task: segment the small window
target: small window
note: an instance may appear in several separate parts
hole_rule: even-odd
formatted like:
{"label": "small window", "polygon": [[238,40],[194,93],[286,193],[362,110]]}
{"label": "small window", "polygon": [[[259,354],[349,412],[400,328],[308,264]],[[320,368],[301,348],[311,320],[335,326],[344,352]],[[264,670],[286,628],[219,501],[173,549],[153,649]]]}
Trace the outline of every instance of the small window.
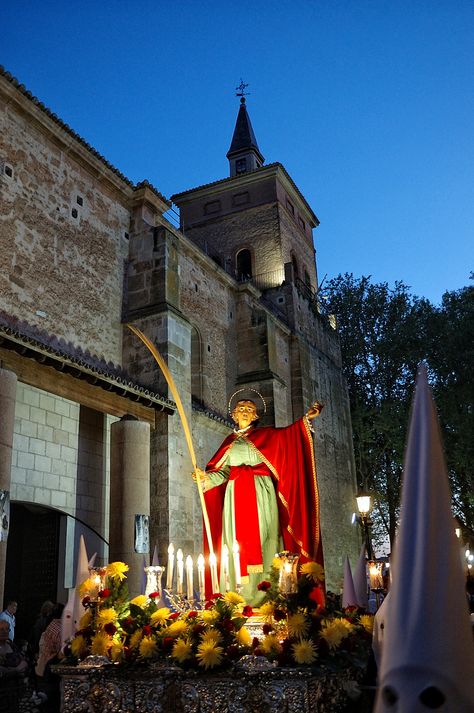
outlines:
{"label": "small window", "polygon": [[209,214],[218,213],[221,209],[221,204],[219,200],[215,200],[217,201],[212,201],[205,204],[204,207],[204,214],[208,215]]}
{"label": "small window", "polygon": [[211,347],[208,343],[207,348],[208,352],[210,353],[211,351]]}
{"label": "small window", "polygon": [[9,178],[13,178],[13,167],[10,165],[9,164],[5,164],[4,167],[4,174]]}
{"label": "small window", "polygon": [[76,208],[73,208],[71,212],[72,217],[76,219],[77,219],[78,215],[78,212]]}
{"label": "small window", "polygon": [[299,277],[298,265],[297,260],[294,254],[293,254],[291,260],[292,258],[292,263],[293,267],[294,277],[297,278]]}
{"label": "small window", "polygon": [[306,229],[306,225],[304,220],[300,217],[299,216],[298,221],[299,225],[304,232]]}
{"label": "small window", "polygon": [[286,204],[287,208],[292,215],[296,214],[295,213],[295,210],[293,205],[287,198]]}
{"label": "small window", "polygon": [[127,232],[124,233],[124,237],[127,241],[129,238],[129,233]]}
{"label": "small window", "polygon": [[83,206],[83,197],[77,194],[76,201],[79,206]]}
{"label": "small window", "polygon": [[249,202],[249,200],[250,200],[248,191],[247,191],[233,195],[233,205],[236,206],[243,205]]}
{"label": "small window", "polygon": [[245,158],[240,158],[242,159],[237,159],[235,163],[236,171],[237,174],[241,173],[246,172],[247,168],[247,159]]}

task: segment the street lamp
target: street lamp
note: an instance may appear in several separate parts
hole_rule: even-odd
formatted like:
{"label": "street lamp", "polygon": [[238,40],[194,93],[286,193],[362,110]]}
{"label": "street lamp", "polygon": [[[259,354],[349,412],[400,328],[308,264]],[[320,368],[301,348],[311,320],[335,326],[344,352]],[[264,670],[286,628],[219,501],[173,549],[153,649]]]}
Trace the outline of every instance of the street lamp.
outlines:
{"label": "street lamp", "polygon": [[369,517],[371,506],[371,496],[366,493],[360,492],[356,499],[362,526],[364,533],[366,549],[368,560],[374,560],[374,553],[371,540],[370,529],[372,522]]}

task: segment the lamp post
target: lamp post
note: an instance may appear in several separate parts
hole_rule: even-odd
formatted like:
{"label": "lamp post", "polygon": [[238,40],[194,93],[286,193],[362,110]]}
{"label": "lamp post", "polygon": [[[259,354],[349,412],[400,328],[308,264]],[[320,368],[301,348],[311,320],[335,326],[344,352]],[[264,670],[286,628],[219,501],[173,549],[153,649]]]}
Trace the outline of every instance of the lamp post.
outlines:
{"label": "lamp post", "polygon": [[367,556],[368,560],[374,560],[374,553],[371,540],[370,529],[372,522],[369,517],[371,506],[371,496],[366,493],[360,492],[356,499],[360,517],[360,519],[364,534]]}

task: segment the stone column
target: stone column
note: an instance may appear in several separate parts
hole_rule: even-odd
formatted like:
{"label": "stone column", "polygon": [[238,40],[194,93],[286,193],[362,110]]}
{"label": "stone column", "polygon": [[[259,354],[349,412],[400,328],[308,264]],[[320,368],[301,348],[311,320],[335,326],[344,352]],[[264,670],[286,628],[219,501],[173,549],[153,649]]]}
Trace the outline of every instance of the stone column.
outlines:
{"label": "stone column", "polygon": [[[11,471],[15,407],[16,393],[17,377],[14,372],[0,368],[0,491],[8,491],[8,500],[10,496],[11,480]],[[7,541],[0,541],[0,606],[3,601],[7,545]]]}
{"label": "stone column", "polygon": [[[150,425],[131,416],[126,416],[111,425],[110,494],[109,561],[124,561],[129,565],[128,584],[130,595],[135,596],[141,592],[144,554],[135,552],[135,536],[136,516],[146,516],[149,520],[150,508]],[[149,554],[145,554],[147,564],[149,561]]]}

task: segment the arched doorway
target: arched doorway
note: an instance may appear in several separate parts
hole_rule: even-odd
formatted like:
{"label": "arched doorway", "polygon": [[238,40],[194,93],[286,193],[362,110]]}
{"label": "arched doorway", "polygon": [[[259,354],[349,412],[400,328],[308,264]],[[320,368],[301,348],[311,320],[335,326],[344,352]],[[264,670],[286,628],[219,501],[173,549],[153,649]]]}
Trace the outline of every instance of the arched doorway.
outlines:
{"label": "arched doorway", "polygon": [[249,249],[242,249],[237,253],[236,258],[236,267],[237,279],[244,281],[252,277],[252,260],[251,253]]}
{"label": "arched doorway", "polygon": [[15,639],[28,639],[33,625],[42,603],[46,600],[57,601],[58,593],[58,571],[61,523],[61,513],[55,510],[30,503],[11,502],[10,507],[10,526],[8,538],[5,579],[5,600],[14,599],[18,601],[15,634]]}

